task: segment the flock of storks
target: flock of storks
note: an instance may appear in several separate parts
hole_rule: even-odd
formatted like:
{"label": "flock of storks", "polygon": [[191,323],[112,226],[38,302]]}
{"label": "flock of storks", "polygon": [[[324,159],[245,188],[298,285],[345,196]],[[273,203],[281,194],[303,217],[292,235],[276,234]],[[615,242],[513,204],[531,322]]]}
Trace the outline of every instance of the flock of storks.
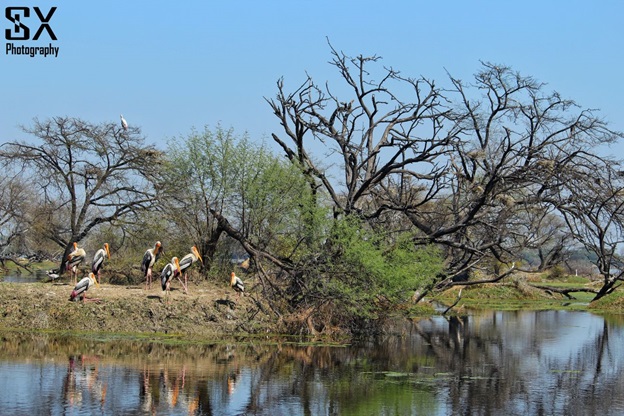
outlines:
{"label": "flock of storks", "polygon": [[[99,286],[100,272],[105,259],[111,257],[108,242],[96,252],[92,264],[90,274],[77,282],[78,265],[85,260],[86,252],[74,241],[74,250],[67,256],[66,269],[70,272],[75,285],[70,296],[70,301],[81,299],[83,302],[87,300],[86,293],[94,284]],[[203,261],[196,247],[192,246],[190,253],[179,259],[174,256],[161,272],[161,286],[168,300],[169,298],[171,280],[176,276],[184,288],[184,293],[188,293],[187,271],[198,259],[203,265]],[[140,266],[146,280],[146,290],[151,289],[152,279],[152,268],[162,251],[162,244],[158,240],[154,247],[147,250],[144,255]],[[240,296],[244,291],[243,281],[232,271],[230,285]],[[121,126],[124,131],[128,131],[128,122],[120,115]],[[48,273],[52,278],[58,277],[58,274]],[[180,279],[180,275],[184,276],[184,282]]]}
{"label": "flock of storks", "polygon": [[[68,256],[66,262],[66,270],[70,272],[75,285],[70,296],[70,301],[75,301],[79,299],[83,301],[89,300],[86,296],[86,292],[94,285],[99,286],[100,272],[106,258],[110,258],[110,252],[108,242],[95,253],[91,267],[91,272],[81,280],[77,282],[78,266],[86,259],[86,252],[74,241],[74,249]],[[187,271],[198,259],[203,265],[203,260],[196,246],[192,246],[190,253],[180,259],[174,256],[168,264],[161,270],[161,286],[169,303],[170,288],[171,280],[175,277],[180,281],[185,293],[188,293],[188,286]],[[146,281],[146,290],[151,289],[152,279],[152,268],[163,250],[161,242],[157,241],[154,246],[146,251],[141,262],[141,270]],[[232,271],[230,282],[231,288],[238,292],[239,297],[244,291],[244,285],[241,279]],[[182,282],[181,276],[185,279]]]}

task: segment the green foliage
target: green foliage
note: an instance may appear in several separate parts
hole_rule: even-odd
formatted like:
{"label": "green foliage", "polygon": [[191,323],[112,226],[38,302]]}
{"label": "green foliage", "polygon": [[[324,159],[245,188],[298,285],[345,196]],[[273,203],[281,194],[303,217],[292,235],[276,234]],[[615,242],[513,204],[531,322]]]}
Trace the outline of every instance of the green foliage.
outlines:
{"label": "green foliage", "polygon": [[306,233],[306,217],[310,201],[309,190],[298,167],[285,162],[266,152],[259,152],[255,159],[255,165],[248,180],[243,185],[241,196],[241,218],[244,217],[244,233],[254,243],[261,247],[272,247],[278,255],[289,258],[294,248],[291,242],[296,241]]}
{"label": "green foliage", "polygon": [[392,312],[401,303],[409,299],[417,289],[424,287],[432,281],[437,273],[442,270],[443,264],[440,254],[434,247],[418,247],[413,244],[411,233],[400,233],[396,235],[382,235],[373,232],[355,217],[351,216],[335,222],[330,241],[330,262],[323,291],[323,299],[335,299],[333,312],[345,320],[357,321],[373,319]]}
{"label": "green foliage", "polygon": [[322,223],[316,219],[325,215],[327,211],[317,209],[316,200],[299,167],[273,153],[264,143],[252,141],[246,134],[238,135],[231,129],[225,129],[218,125],[215,129],[194,130],[186,137],[168,142],[167,167],[163,172],[161,187],[161,199],[166,220],[176,232],[174,241],[167,243],[186,251],[192,242],[204,247],[210,254],[203,252],[207,268],[231,268],[229,260],[232,255],[241,255],[243,250],[238,241],[223,234],[215,218],[215,212],[227,219],[230,225],[248,242],[259,249],[281,258],[297,259],[309,254],[309,243],[317,242]]}

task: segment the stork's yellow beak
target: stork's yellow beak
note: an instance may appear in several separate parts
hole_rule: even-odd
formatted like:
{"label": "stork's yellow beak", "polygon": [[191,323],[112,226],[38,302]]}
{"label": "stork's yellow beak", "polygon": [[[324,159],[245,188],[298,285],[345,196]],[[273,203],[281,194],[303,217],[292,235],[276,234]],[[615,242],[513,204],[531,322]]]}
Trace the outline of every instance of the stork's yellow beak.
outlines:
{"label": "stork's yellow beak", "polygon": [[198,258],[202,265],[203,265],[203,260],[197,248],[195,247],[197,246],[193,246],[193,250],[195,254]]}
{"label": "stork's yellow beak", "polygon": [[97,277],[94,273],[89,273],[92,275],[94,282],[95,280],[96,286],[99,288],[100,287]]}

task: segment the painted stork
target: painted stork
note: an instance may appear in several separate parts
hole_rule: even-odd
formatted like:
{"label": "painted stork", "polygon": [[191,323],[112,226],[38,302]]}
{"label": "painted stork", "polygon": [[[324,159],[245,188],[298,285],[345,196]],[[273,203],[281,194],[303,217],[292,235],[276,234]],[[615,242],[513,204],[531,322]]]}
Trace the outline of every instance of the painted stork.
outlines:
{"label": "painted stork", "polygon": [[152,268],[159,256],[162,250],[161,242],[157,241],[153,249],[148,249],[144,254],[141,266],[141,271],[143,272],[146,279],[146,290],[151,289],[152,277]]}
{"label": "painted stork", "polygon": [[108,243],[104,243],[104,247],[95,252],[94,258],[92,264],[91,270],[96,276],[99,284],[100,276],[100,271],[102,266],[105,259],[106,258],[110,259],[110,254],[109,247]]}
{"label": "painted stork", "polygon": [[187,277],[187,271],[198,259],[203,265],[203,260],[196,246],[193,246],[190,253],[184,256],[180,261],[180,266],[181,272],[184,278],[184,282],[180,281],[184,288],[184,292],[186,293],[188,292]]}
{"label": "painted stork", "polygon": [[232,272],[231,275],[230,285],[238,294],[239,298],[244,291],[244,285],[242,280],[237,276],[236,276],[235,272]]}
{"label": "painted stork", "polygon": [[170,292],[170,287],[171,281],[174,276],[178,276],[181,272],[180,263],[178,257],[173,257],[170,262],[164,267],[161,273],[161,285],[162,289],[169,300]]}
{"label": "painted stork", "polygon": [[[79,297],[84,304],[86,297],[86,293],[93,285],[97,285],[99,288],[99,284],[95,278],[94,273],[89,273],[89,275],[80,280],[75,286],[70,295],[69,301],[76,301]],[[94,299],[88,299],[91,300],[96,300]]]}
{"label": "painted stork", "polygon": [[128,124],[126,120],[124,119],[123,115],[120,115],[121,123],[121,125],[124,131],[127,131],[128,129]]}
{"label": "painted stork", "polygon": [[66,265],[66,270],[71,271],[72,279],[73,283],[75,284],[77,280],[77,273],[79,264],[85,259],[86,253],[84,249],[78,247],[77,242],[73,242],[74,250],[68,255]]}

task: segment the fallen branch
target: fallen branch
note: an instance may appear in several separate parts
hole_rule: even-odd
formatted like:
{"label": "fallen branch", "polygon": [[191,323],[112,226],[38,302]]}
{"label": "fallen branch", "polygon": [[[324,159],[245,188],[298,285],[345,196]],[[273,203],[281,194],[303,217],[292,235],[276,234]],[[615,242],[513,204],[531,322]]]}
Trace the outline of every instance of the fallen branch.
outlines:
{"label": "fallen branch", "polygon": [[515,262],[510,269],[504,273],[498,276],[491,279],[475,280],[470,281],[450,282],[445,284],[442,288],[444,289],[448,287],[457,286],[469,286],[483,284],[491,283],[495,283],[512,274],[515,270]]}
{"label": "fallen branch", "polygon": [[564,288],[548,286],[538,285],[530,285],[538,289],[541,289],[547,292],[552,292],[562,294],[569,299],[577,299],[569,294],[571,293],[576,292],[584,292],[588,293],[597,294],[598,292],[597,290],[585,288]]}
{"label": "fallen branch", "polygon": [[23,269],[29,273],[33,273],[33,270],[30,268],[31,262],[29,261],[24,264],[17,258],[12,256],[7,256],[9,257],[3,257],[0,259],[3,265],[4,265],[5,262],[9,261],[15,264],[15,265],[19,268],[15,270],[19,273],[22,271],[18,269]]}

